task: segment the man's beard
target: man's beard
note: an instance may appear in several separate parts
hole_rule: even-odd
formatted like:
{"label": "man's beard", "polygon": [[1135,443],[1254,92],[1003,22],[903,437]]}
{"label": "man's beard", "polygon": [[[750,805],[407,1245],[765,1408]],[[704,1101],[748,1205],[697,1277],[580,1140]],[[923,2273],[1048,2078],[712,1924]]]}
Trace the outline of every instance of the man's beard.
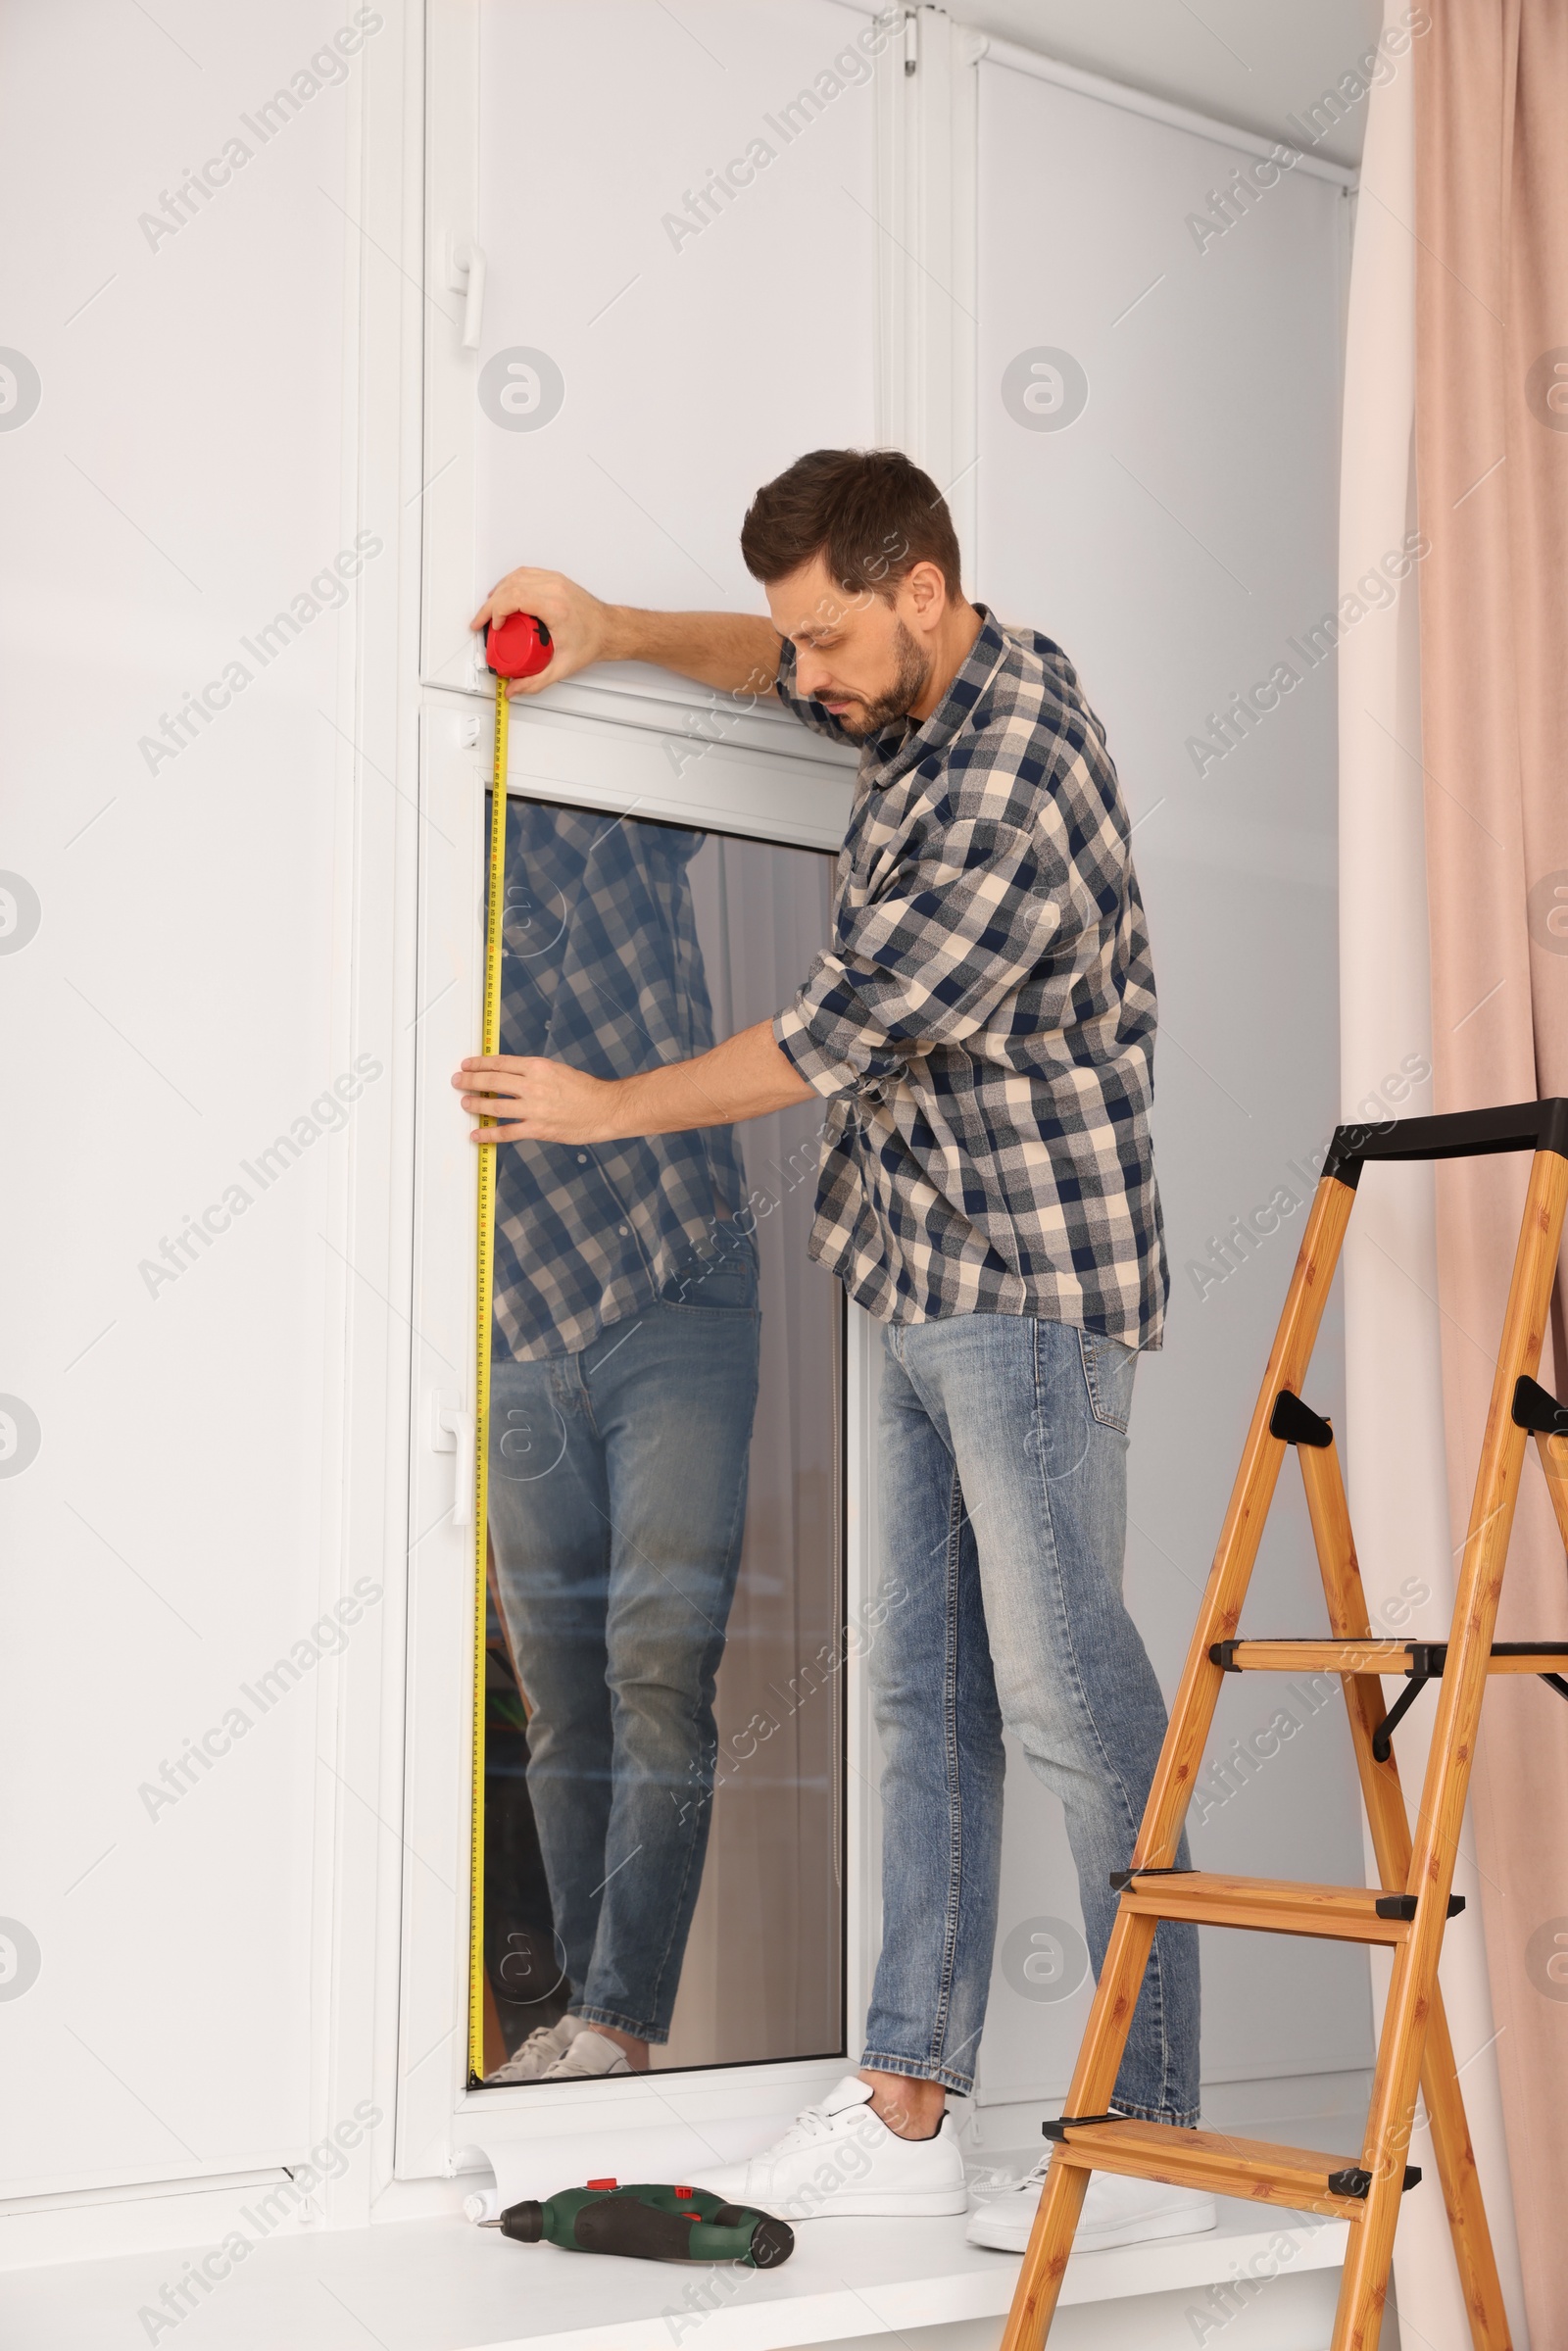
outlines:
{"label": "man's beard", "polygon": [[906,718],[926,688],[932,666],[904,623],[897,621],[895,642],[898,669],[894,685],[887,694],[863,705],[863,715],[858,721],[841,720],[844,731],[853,741],[864,742],[898,719]]}

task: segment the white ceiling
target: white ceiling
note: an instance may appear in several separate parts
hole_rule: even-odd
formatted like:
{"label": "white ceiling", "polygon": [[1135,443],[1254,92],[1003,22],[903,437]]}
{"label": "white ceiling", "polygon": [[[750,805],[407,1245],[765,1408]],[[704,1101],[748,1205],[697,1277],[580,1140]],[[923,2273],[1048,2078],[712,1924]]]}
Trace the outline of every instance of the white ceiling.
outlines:
{"label": "white ceiling", "polygon": [[[1284,121],[1333,86],[1376,41],[1382,15],[1381,0],[943,0],[951,16],[1087,71],[1105,75],[1270,138],[1293,137]],[[1353,166],[1360,162],[1366,107],[1357,104],[1316,150],[1333,161]]]}

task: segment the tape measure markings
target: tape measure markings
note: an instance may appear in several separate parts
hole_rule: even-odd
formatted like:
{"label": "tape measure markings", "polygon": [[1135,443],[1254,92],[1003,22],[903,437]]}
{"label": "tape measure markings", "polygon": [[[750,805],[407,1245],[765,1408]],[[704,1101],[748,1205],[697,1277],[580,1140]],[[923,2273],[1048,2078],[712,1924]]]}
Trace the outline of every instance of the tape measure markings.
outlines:
{"label": "tape measure markings", "polygon": [[[484,1852],[486,1724],[488,1447],[493,1303],[497,1145],[477,1146],[477,1251],[475,1355],[474,1640],[473,1643],[471,1817],[470,1822],[469,2070],[471,2082],[484,2076]],[[500,1044],[502,942],[510,703],[506,678],[497,674],[480,1053],[495,1055]]]}

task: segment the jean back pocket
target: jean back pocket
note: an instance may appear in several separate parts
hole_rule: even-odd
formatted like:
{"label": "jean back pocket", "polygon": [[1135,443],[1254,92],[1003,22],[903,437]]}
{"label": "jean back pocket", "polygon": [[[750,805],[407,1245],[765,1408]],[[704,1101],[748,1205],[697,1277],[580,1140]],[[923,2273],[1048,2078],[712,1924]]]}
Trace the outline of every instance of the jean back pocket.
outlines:
{"label": "jean back pocket", "polygon": [[1078,1335],[1086,1388],[1093,1416],[1099,1423],[1123,1435],[1128,1431],[1138,1351],[1101,1333],[1080,1329]]}

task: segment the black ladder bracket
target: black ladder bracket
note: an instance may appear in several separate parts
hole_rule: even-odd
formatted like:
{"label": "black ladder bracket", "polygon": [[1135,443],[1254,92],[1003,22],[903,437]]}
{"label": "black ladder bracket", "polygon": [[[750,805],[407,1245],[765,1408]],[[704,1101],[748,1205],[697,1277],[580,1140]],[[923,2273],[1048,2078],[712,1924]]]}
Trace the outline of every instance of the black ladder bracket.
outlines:
{"label": "black ladder bracket", "polygon": [[1134,1887],[1138,1880],[1147,1877],[1165,1877],[1186,1874],[1195,1874],[1192,1869],[1174,1865],[1139,1868],[1110,1872],[1108,1878],[1109,1889],[1119,1894]]}
{"label": "black ladder bracket", "polygon": [[1102,2113],[1093,2115],[1077,2116],[1063,2115],[1057,2118],[1046,2120],[1042,2126],[1043,2135],[1054,2143],[1065,2143],[1068,2130],[1094,2125],[1119,2122],[1127,2118],[1111,2113]]}
{"label": "black ladder bracket", "polygon": [[1238,1641],[1234,1639],[1227,1639],[1210,1644],[1208,1652],[1209,1662],[1227,1673],[1238,1673],[1242,1670],[1234,1661]]}
{"label": "black ladder bracket", "polygon": [[1447,1642],[1411,1642],[1409,1646],[1409,1662],[1405,1669],[1409,1677],[1407,1686],[1372,1734],[1372,1750],[1376,1762],[1387,1763],[1392,1756],[1392,1735],[1431,1679],[1441,1678],[1446,1659]]}
{"label": "black ladder bracket", "polygon": [[[1373,2183],[1374,2174],[1359,2166],[1351,2166],[1329,2175],[1327,2184],[1331,2193],[1359,2200],[1365,2200]],[[1420,2182],[1422,2176],[1421,2166],[1405,2165],[1400,2193],[1407,2192]]]}
{"label": "black ladder bracket", "polygon": [[1375,1759],[1380,1763],[1388,1763],[1392,1754],[1392,1735],[1424,1688],[1429,1677],[1425,1675],[1413,1675],[1407,1687],[1372,1734],[1372,1748]]}
{"label": "black ladder bracket", "polygon": [[1276,1440],[1312,1448],[1325,1448],[1333,1445],[1333,1430],[1329,1421],[1315,1413],[1296,1394],[1283,1388],[1277,1396],[1269,1424],[1269,1432]]}
{"label": "black ladder bracket", "polygon": [[[1415,1921],[1420,1897],[1415,1893],[1381,1894],[1375,1904],[1375,1912],[1379,1919]],[[1460,1914],[1466,1908],[1466,1898],[1458,1894],[1449,1894],[1446,1916],[1450,1920]]]}
{"label": "black ladder bracket", "polygon": [[[1409,1684],[1373,1734],[1372,1746],[1377,1762],[1388,1762],[1392,1751],[1392,1735],[1428,1680],[1441,1678],[1446,1670],[1449,1645],[1447,1641],[1408,1643],[1409,1662],[1405,1670],[1410,1677]],[[1551,1644],[1533,1642],[1497,1642],[1493,1644],[1492,1655],[1530,1655],[1554,1652]],[[1568,1700],[1568,1679],[1552,1671],[1544,1670],[1536,1677]]]}
{"label": "black ladder bracket", "polygon": [[1529,1432],[1545,1436],[1568,1436],[1568,1406],[1561,1405],[1547,1391],[1532,1378],[1521,1376],[1515,1384],[1511,1416],[1514,1424]]}

